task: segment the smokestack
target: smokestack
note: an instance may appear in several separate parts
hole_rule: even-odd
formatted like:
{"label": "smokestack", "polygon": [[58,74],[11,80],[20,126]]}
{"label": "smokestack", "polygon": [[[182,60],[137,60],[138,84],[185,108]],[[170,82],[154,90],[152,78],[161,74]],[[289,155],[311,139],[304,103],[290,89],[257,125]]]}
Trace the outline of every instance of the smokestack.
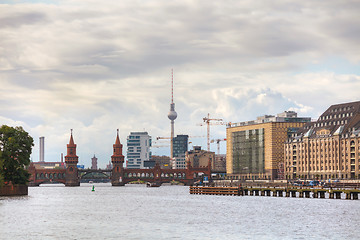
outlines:
{"label": "smokestack", "polygon": [[39,162],[44,162],[44,138],[46,137],[41,136],[43,137],[39,137]]}

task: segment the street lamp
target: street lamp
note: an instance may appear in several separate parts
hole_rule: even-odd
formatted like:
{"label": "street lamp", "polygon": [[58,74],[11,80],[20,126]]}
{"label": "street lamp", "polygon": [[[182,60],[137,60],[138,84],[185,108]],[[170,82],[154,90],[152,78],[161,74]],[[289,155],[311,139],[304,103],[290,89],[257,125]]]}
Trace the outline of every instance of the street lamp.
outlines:
{"label": "street lamp", "polygon": [[[242,170],[248,170],[250,168],[246,167],[243,167]],[[248,174],[248,173],[247,172],[247,174]],[[246,178],[247,178],[247,177],[246,176]]]}
{"label": "street lamp", "polygon": [[[290,174],[290,169],[295,167],[297,166],[293,165],[288,167],[287,168]],[[288,187],[289,178],[287,180],[287,185]],[[294,178],[294,177],[295,176],[291,177]],[[289,176],[290,176],[290,175],[289,174]]]}

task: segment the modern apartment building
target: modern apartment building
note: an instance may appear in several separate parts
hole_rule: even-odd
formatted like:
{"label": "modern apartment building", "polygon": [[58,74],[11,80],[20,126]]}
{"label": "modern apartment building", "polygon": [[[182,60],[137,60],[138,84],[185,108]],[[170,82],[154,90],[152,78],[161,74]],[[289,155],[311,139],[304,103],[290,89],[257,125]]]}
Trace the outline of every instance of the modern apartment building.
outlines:
{"label": "modern apartment building", "polygon": [[151,145],[151,136],[149,136],[147,132],[131,132],[129,136],[127,138],[127,165],[126,163],[127,168],[142,169],[144,169],[144,161],[149,161],[151,158],[151,153],[150,149]]}
{"label": "modern apartment building", "polygon": [[275,116],[271,115],[260,116],[256,120],[232,124],[227,126],[227,139],[226,168],[227,175],[234,179],[276,179],[283,176],[282,169],[284,158],[284,143],[292,134],[296,132],[307,123],[311,121],[311,117],[297,117],[297,113],[292,111],[286,111]]}
{"label": "modern apartment building", "polygon": [[284,147],[285,162],[284,167],[284,172],[285,178],[290,179],[300,178],[305,179],[360,179],[360,101],[356,102],[332,105],[321,115],[317,121],[306,125],[290,138],[289,138]]}

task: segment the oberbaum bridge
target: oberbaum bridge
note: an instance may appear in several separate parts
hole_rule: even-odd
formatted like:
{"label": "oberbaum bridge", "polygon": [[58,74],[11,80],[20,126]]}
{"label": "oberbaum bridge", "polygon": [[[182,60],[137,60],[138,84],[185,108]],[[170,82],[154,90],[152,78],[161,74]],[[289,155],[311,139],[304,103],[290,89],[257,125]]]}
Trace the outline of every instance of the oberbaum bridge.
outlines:
{"label": "oberbaum bridge", "polygon": [[31,175],[29,181],[29,186],[38,186],[43,183],[51,183],[55,182],[62,183],[66,186],[80,186],[81,179],[92,173],[96,173],[109,174],[112,186],[123,186],[128,183],[135,181],[142,181],[150,183],[153,186],[159,186],[163,183],[167,183],[175,181],[188,185],[192,185],[197,177],[204,174],[210,177],[211,175],[211,164],[210,160],[207,167],[192,167],[189,161],[186,169],[161,169],[157,163],[153,169],[128,169],[123,167],[124,159],[122,152],[122,145],[119,138],[119,130],[117,130],[117,136],[115,142],[113,145],[113,154],[111,157],[112,169],[107,170],[83,169],[77,169],[78,157],[76,154],[76,145],[74,142],[72,132],[71,133],[69,144],[67,144],[67,154],[65,158],[66,169],[37,169],[33,163],[28,169]]}

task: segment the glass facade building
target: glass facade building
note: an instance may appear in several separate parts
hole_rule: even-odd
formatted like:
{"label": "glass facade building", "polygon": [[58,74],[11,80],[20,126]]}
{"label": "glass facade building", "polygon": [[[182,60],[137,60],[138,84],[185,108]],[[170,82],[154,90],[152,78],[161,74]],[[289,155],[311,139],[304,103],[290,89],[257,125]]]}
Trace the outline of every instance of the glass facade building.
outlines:
{"label": "glass facade building", "polygon": [[283,175],[284,151],[284,144],[289,137],[312,119],[308,117],[297,118],[297,113],[292,111],[286,111],[275,116],[269,115],[260,116],[255,120],[237,123],[232,123],[227,126],[227,139],[226,168],[227,175],[232,179],[246,180],[251,179],[255,180],[258,179],[281,179]]}
{"label": "glass facade building", "polygon": [[265,172],[265,166],[264,143],[264,128],[256,129],[235,132],[232,133],[233,143],[233,174],[242,174],[251,173],[256,174]]}
{"label": "glass facade building", "polygon": [[183,157],[185,156],[185,152],[188,150],[188,140],[189,136],[187,135],[177,135],[177,136],[173,138],[173,156],[176,157]]}

